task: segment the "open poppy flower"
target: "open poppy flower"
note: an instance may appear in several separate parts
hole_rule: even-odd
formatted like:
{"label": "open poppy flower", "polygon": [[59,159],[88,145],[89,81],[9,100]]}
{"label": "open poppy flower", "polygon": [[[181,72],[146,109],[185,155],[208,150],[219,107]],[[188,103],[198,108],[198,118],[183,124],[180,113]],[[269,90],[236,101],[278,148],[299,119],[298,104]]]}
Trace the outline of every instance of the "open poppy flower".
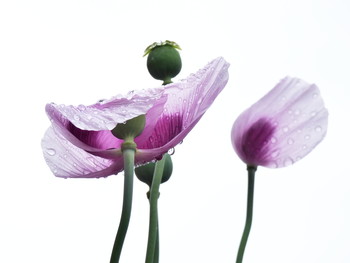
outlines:
{"label": "open poppy flower", "polygon": [[142,114],[146,114],[146,125],[141,135],[135,138],[137,149],[135,157],[135,164],[145,163],[159,158],[170,149],[178,145],[197,123],[227,83],[228,79],[228,70],[229,64],[222,58],[217,58],[196,73],[181,81],[167,85],[161,88],[131,92],[125,96],[119,96],[88,106],[73,106],[57,105],[53,103],[46,105],[46,111],[51,121],[52,125],[46,132],[42,142],[42,147],[45,159],[52,172],[58,177],[89,178],[105,177],[119,172],[123,170],[121,147],[122,141],[112,135],[111,130],[117,125]]}
{"label": "open poppy flower", "polygon": [[295,78],[286,77],[279,83],[267,94],[238,117],[233,126],[231,134],[232,143],[235,150],[244,163],[254,166],[263,166],[274,168],[287,166],[299,160],[309,153],[326,135],[328,118],[328,112],[324,105],[319,89],[316,85],[307,83],[302,80]]}

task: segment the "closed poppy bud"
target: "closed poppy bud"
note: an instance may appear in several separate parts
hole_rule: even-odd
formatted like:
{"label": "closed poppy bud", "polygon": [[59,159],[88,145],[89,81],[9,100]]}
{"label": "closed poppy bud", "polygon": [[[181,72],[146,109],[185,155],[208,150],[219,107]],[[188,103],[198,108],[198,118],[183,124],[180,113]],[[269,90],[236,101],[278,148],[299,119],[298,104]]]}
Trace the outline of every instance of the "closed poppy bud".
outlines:
{"label": "closed poppy bud", "polygon": [[112,131],[111,129],[112,134],[116,137],[123,140],[133,139],[141,134],[145,126],[145,124],[146,120],[145,115],[141,115],[124,122],[126,123],[121,123],[116,126]]}
{"label": "closed poppy bud", "polygon": [[[138,179],[143,182],[147,184],[150,188],[153,180],[153,176],[155,168],[156,163],[155,162],[151,162],[144,165],[135,168],[135,173]],[[163,157],[165,160],[164,168],[161,183],[168,181],[172,173],[173,167],[171,157],[169,154],[165,154]]]}
{"label": "closed poppy bud", "polygon": [[164,81],[163,85],[171,83],[171,79],[177,75],[181,70],[182,64],[180,55],[177,49],[181,49],[175,42],[167,41],[159,43],[155,43],[146,48],[145,55],[148,55],[147,62],[147,67],[149,72],[153,78]]}

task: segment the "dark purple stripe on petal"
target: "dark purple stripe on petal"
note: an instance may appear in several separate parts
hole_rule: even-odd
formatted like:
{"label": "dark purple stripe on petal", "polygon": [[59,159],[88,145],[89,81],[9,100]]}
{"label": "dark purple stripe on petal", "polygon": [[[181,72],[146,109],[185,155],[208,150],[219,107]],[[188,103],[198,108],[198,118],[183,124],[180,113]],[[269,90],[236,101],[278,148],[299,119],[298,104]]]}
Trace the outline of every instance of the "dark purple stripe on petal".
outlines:
{"label": "dark purple stripe on petal", "polygon": [[269,162],[269,157],[270,153],[269,148],[269,142],[275,132],[275,128],[269,120],[265,118],[261,118],[251,125],[249,129],[243,134],[241,146],[242,151],[248,164],[257,165],[263,165]]}
{"label": "dark purple stripe on petal", "polygon": [[94,147],[103,150],[115,148],[120,148],[121,142],[122,141],[118,139],[112,135],[111,131],[107,130],[97,131],[92,131],[79,129],[70,122],[69,121],[67,128],[76,138],[88,145],[92,147]]}
{"label": "dark purple stripe on petal", "polygon": [[154,128],[153,132],[146,142],[144,142],[140,145],[138,145],[139,150],[140,149],[151,149],[160,147],[164,145],[170,141],[182,131],[183,127],[183,116],[178,113],[170,115],[164,115],[158,120],[156,125]]}

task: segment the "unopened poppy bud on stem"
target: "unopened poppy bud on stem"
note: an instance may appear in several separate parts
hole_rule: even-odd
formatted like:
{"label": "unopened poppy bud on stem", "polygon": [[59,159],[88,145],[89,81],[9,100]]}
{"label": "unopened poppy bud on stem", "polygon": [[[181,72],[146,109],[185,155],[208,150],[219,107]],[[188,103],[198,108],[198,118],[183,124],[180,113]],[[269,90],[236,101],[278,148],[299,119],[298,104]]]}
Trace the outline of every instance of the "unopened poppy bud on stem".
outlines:
{"label": "unopened poppy bud on stem", "polygon": [[[156,162],[150,162],[146,164],[135,168],[135,173],[138,179],[143,182],[145,183],[150,187],[151,187],[153,179]],[[168,181],[171,176],[173,169],[172,161],[170,155],[166,153],[163,157],[165,161],[163,173],[161,183]]]}
{"label": "unopened poppy bud on stem", "polygon": [[154,43],[146,48],[144,56],[148,55],[147,62],[147,67],[149,72],[153,78],[164,81],[163,85],[167,84],[172,83],[171,79],[175,77],[181,70],[182,64],[180,55],[177,49],[181,49],[177,43],[173,42],[168,40],[160,43]]}

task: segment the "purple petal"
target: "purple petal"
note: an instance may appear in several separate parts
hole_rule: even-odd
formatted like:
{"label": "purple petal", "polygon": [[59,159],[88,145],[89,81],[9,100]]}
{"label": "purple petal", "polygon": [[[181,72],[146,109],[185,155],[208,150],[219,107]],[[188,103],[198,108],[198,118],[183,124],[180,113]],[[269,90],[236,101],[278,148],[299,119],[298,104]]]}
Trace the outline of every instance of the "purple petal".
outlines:
{"label": "purple petal", "polygon": [[181,142],[196,124],[213,102],[217,96],[225,86],[228,80],[228,72],[229,64],[221,57],[212,61],[205,67],[186,79],[176,83],[170,84],[165,87],[165,93],[168,97],[163,113],[160,115],[151,135],[146,137],[142,134],[137,138],[139,151],[137,157],[139,161],[148,162],[160,156]]}
{"label": "purple petal", "polygon": [[114,160],[101,158],[88,153],[72,144],[59,133],[56,133],[52,126],[46,132],[44,137],[42,140],[42,146],[44,157],[48,165],[55,176],[66,178],[72,178],[76,177],[83,178],[92,178],[105,177],[118,172],[122,170],[122,157],[120,156],[113,159]]}
{"label": "purple petal", "polygon": [[159,88],[155,89],[143,90],[130,92],[127,96],[122,96],[120,95],[108,100],[104,100],[92,105],[88,106],[81,105],[77,106],[66,105],[57,105],[53,103],[47,105],[46,110],[49,118],[55,120],[57,116],[61,116],[65,119],[72,123],[76,127],[82,130],[98,131],[105,130],[111,130],[119,123],[123,123],[128,120],[137,116],[144,114],[156,104],[164,103],[166,98],[164,94],[164,88]]}
{"label": "purple petal", "polygon": [[285,77],[279,84],[260,100],[240,115],[233,126],[231,135],[234,148],[241,159],[246,163],[252,165],[258,165],[275,168],[287,166],[299,160],[305,156],[323,139],[327,132],[328,112],[325,108],[320,92],[317,86],[313,84],[311,85],[299,79],[295,78]]}

